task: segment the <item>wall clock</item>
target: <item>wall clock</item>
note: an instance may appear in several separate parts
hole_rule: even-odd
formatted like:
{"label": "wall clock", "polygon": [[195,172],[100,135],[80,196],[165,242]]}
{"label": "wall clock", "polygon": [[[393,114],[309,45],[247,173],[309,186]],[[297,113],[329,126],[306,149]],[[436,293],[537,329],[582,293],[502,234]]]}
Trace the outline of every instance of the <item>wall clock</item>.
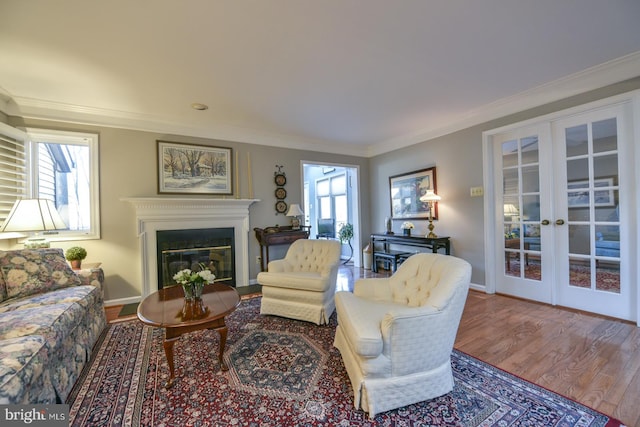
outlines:
{"label": "wall clock", "polygon": [[277,188],[275,191],[275,197],[280,200],[282,200],[286,198],[287,194],[286,190],[283,188]]}
{"label": "wall clock", "polygon": [[282,173],[277,173],[274,178],[276,185],[280,186],[284,186],[286,183],[286,176]]}
{"label": "wall clock", "polygon": [[287,210],[287,203],[281,200],[276,203],[275,208],[277,213],[282,213],[284,214]]}

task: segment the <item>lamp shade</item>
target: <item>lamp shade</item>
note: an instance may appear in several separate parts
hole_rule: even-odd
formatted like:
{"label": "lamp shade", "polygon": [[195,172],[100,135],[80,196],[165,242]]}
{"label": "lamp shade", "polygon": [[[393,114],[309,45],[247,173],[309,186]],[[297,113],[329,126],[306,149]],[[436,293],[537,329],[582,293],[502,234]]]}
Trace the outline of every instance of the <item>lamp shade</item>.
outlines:
{"label": "lamp shade", "polygon": [[436,194],[435,194],[434,190],[430,189],[424,194],[424,195],[420,197],[420,201],[425,202],[435,202],[441,200],[441,197]]}
{"label": "lamp shade", "polygon": [[293,217],[301,216],[305,214],[304,213],[301,209],[299,205],[300,204],[291,204],[287,213],[286,216]]}
{"label": "lamp shade", "polygon": [[21,199],[16,201],[5,221],[0,228],[0,232],[33,232],[59,230],[68,228],[53,204],[52,200],[42,199]]}
{"label": "lamp shade", "polygon": [[515,205],[511,204],[504,204],[504,215],[507,216],[514,216],[518,214],[518,210]]}

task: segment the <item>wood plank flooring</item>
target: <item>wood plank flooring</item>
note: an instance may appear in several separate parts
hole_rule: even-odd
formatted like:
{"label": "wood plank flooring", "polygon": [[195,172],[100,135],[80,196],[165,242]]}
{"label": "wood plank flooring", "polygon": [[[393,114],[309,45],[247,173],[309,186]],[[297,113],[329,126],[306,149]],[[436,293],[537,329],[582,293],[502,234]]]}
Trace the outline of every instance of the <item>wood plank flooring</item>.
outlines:
{"label": "wood plank flooring", "polygon": [[[470,290],[456,340],[455,348],[527,380],[570,398],[618,419],[628,426],[640,427],[640,329],[631,323],[590,314],[500,295],[490,295]],[[378,274],[348,266],[341,266],[337,289],[352,291],[354,282],[361,277],[383,277],[391,274],[381,269]],[[107,310],[108,319],[118,318],[119,308],[114,307]]]}
{"label": "wood plank flooring", "polygon": [[631,323],[590,314],[500,295],[488,295],[475,291],[470,291],[457,336],[455,348],[527,380],[570,398],[618,419],[628,426],[640,426],[640,329]]}

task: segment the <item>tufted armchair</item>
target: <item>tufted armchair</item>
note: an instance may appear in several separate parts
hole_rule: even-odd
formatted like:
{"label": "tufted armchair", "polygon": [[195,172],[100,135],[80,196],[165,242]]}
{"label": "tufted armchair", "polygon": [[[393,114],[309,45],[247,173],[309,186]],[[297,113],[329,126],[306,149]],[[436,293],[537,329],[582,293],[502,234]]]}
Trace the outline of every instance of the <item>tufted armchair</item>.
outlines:
{"label": "tufted armchair", "polygon": [[338,241],[330,240],[312,240],[303,239],[293,242],[290,246],[284,259],[272,261],[268,264],[268,271],[259,273],[257,277],[258,283],[262,285],[262,291],[261,314],[268,314],[312,322],[319,325],[328,323],[329,318],[335,309],[334,297],[340,258],[341,245]]}
{"label": "tufted armchair", "polygon": [[354,393],[354,406],[368,412],[371,418],[379,413],[443,395],[453,390],[453,378],[450,357],[469,287],[471,271],[471,265],[462,259],[439,254],[422,253],[411,256],[400,266],[395,274],[388,278],[360,279],[355,283],[354,292],[338,292],[335,297],[338,322],[334,343],[341,353]]}

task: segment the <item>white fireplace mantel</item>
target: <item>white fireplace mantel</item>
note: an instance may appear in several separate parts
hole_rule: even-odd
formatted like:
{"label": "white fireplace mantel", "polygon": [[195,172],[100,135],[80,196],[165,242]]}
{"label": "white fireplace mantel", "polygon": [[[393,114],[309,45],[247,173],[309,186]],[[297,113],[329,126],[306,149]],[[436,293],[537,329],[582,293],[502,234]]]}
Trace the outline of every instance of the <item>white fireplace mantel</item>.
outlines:
{"label": "white fireplace mantel", "polygon": [[158,282],[156,248],[157,244],[156,232],[163,230],[177,230],[207,228],[217,228],[234,227],[234,241],[236,286],[249,286],[249,246],[248,242],[249,226],[249,206],[259,199],[230,199],[162,197],[141,197],[137,198],[121,198],[135,207],[136,215],[142,278],[142,298],[158,290]]}

